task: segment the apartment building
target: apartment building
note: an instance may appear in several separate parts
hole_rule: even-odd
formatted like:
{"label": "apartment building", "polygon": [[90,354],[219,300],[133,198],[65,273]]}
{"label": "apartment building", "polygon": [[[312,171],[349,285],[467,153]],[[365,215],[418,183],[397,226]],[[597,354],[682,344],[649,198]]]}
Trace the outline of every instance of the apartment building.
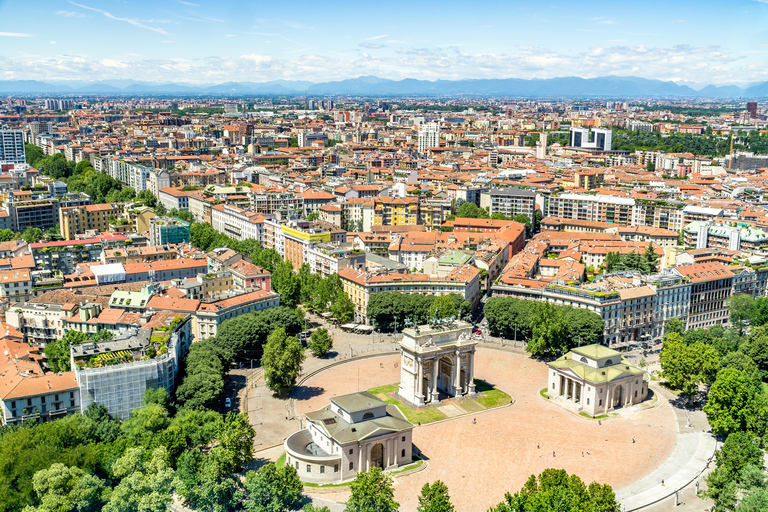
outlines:
{"label": "apartment building", "polygon": [[233,289],[240,290],[249,290],[258,289],[267,291],[271,291],[271,274],[265,269],[256,265],[245,259],[240,260],[228,266],[228,271],[232,277]]}
{"label": "apartment building", "polygon": [[768,245],[768,232],[751,226],[730,226],[722,224],[714,224],[710,221],[695,221],[685,226],[683,234],[686,246],[702,249],[706,248],[715,249],[726,249],[734,251],[759,251]]}
{"label": "apartment building", "polygon": [[732,288],[734,276],[732,271],[724,265],[718,262],[711,262],[680,266],[675,269],[692,283],[689,313],[686,329],[696,329],[708,327],[715,325],[727,325],[730,317],[730,311],[728,303]]}
{"label": "apartment building", "polygon": [[218,301],[201,303],[195,314],[197,322],[196,340],[201,340],[216,336],[219,327],[224,321],[242,314],[278,307],[280,299],[279,294],[266,290],[258,290]]}
{"label": "apartment building", "polygon": [[198,191],[187,196],[188,207],[188,211],[193,214],[196,222],[212,223],[212,207],[222,202],[220,201],[209,197]]}
{"label": "apartment building", "polygon": [[156,246],[160,245],[186,243],[190,241],[190,224],[179,219],[168,217],[155,217],[149,220],[149,235],[150,245]]}
{"label": "apartment building", "polygon": [[25,303],[33,297],[32,280],[29,270],[25,269],[0,270],[0,297],[6,301],[20,303]]}
{"label": "apartment building", "polygon": [[163,204],[165,208],[169,211],[173,209],[182,210],[187,210],[189,206],[188,196],[192,194],[193,191],[182,191],[181,188],[173,187],[165,187],[158,190],[157,194],[158,201]]}
{"label": "apartment building", "polygon": [[679,232],[684,226],[684,211],[685,203],[681,203],[661,201],[635,200],[631,223],[632,225],[674,230]]}
{"label": "apartment building", "polygon": [[264,230],[264,218],[261,214],[245,210],[236,206],[225,204],[219,204],[211,207],[211,224],[216,231],[223,233],[236,240],[254,239],[260,242],[263,240]]}
{"label": "apartment building", "polygon": [[23,132],[18,130],[0,130],[0,163],[17,163],[22,164],[26,162]]}
{"label": "apartment building", "polygon": [[351,268],[342,269],[338,274],[341,279],[344,290],[355,305],[355,322],[368,324],[367,307],[371,295],[380,292],[390,292],[395,291],[407,294],[444,295],[451,293],[456,293],[476,305],[479,298],[480,284],[479,280],[480,270],[470,265],[464,265],[454,269],[445,276],[432,276],[425,274],[404,274],[400,273],[370,274],[363,271]]}
{"label": "apartment building", "polygon": [[656,292],[655,319],[655,325],[652,335],[653,339],[661,339],[664,334],[664,327],[667,321],[673,318],[678,318],[686,325],[688,320],[691,297],[692,283],[681,273],[676,268],[664,270],[657,274],[645,276],[644,281]]}
{"label": "apartment building", "polygon": [[598,195],[568,194],[550,195],[547,206],[547,215],[567,219],[573,219],[621,224],[629,224],[633,219],[635,200],[628,198]]}
{"label": "apartment building", "polygon": [[71,413],[80,412],[80,395],[77,381],[74,372],[53,373],[44,372],[39,363],[40,354],[34,349],[30,349],[26,344],[7,340],[0,341],[2,352],[0,356],[0,415],[3,425],[10,425],[29,421],[48,422]]}
{"label": "apartment building", "polygon": [[263,214],[273,214],[278,211],[299,212],[303,212],[305,198],[301,195],[296,195],[290,192],[283,191],[279,192],[255,193],[250,194],[251,208],[252,211]]}
{"label": "apartment building", "polygon": [[89,230],[102,231],[109,231],[110,219],[115,218],[121,215],[123,210],[121,205],[117,204],[92,204],[90,205],[66,207],[62,208],[58,211],[58,217],[60,233],[63,238],[67,240],[72,240],[76,238],[76,235],[82,234]]}
{"label": "apartment building", "polygon": [[44,348],[47,344],[62,338],[65,334],[62,322],[63,318],[71,317],[77,309],[77,305],[72,303],[62,304],[36,304],[28,303],[24,305],[18,305],[6,311],[6,321],[17,329],[22,334],[24,342],[30,345]]}
{"label": "apartment building", "polygon": [[535,191],[513,187],[507,188],[493,188],[481,194],[480,205],[481,208],[488,208],[489,215],[500,214],[510,218],[519,215],[526,215],[531,220],[535,219],[535,215],[537,195]]}

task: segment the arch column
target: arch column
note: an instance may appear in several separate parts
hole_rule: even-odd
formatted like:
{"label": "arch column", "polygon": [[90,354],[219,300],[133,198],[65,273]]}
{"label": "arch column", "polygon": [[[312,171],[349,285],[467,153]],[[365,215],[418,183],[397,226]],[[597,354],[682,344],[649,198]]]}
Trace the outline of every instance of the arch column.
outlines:
{"label": "arch column", "polygon": [[417,403],[419,402],[424,403],[423,376],[423,360],[420,358],[416,359],[417,369],[417,380],[415,388]]}
{"label": "arch column", "polygon": [[468,379],[467,388],[467,394],[475,394],[474,373],[474,362],[475,350],[473,345],[471,350],[467,354],[468,360],[467,362],[468,370],[467,381]]}
{"label": "arch column", "polygon": [[456,350],[454,360],[455,360],[454,369],[454,380],[453,378],[454,396],[459,398],[462,394],[461,375],[461,355],[459,350]]}
{"label": "arch column", "polygon": [[436,355],[433,360],[433,369],[432,390],[432,394],[431,401],[437,403],[435,402],[439,402],[439,394],[437,386],[437,382],[439,374],[439,356]]}

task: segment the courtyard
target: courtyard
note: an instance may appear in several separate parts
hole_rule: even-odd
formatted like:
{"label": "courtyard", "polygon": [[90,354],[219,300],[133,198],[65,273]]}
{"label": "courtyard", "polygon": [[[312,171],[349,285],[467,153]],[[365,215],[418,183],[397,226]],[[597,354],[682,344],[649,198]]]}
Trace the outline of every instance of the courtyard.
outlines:
{"label": "courtyard", "polygon": [[[501,501],[505,492],[518,490],[530,476],[551,467],[578,474],[587,484],[593,481],[610,484],[616,490],[637,480],[654,470],[668,457],[675,445],[677,433],[677,420],[669,403],[663,398],[660,406],[632,415],[619,415],[599,422],[583,418],[547,402],[538,392],[546,385],[547,369],[545,364],[516,353],[478,347],[475,360],[475,378],[483,380],[512,396],[515,402],[512,406],[479,411],[475,413],[417,426],[413,433],[413,445],[429,460],[424,470],[411,475],[395,478],[395,496],[404,511],[416,510],[419,491],[425,483],[440,479],[447,484],[457,510],[468,511],[485,510]],[[400,378],[400,355],[389,355],[345,363],[328,369],[310,378],[296,393],[296,410],[299,415],[326,406],[330,397],[392,384]],[[322,498],[343,502],[349,494],[343,487],[336,492],[326,489],[322,491]]]}

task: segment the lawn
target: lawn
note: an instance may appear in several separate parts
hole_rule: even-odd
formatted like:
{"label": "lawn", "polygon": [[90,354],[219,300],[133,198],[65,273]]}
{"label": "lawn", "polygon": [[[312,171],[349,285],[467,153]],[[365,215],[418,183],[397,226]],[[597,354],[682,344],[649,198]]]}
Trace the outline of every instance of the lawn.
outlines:
{"label": "lawn", "polygon": [[550,398],[547,392],[549,390],[546,388],[542,388],[544,389],[540,390],[540,394],[543,398],[548,399]]}
{"label": "lawn", "polygon": [[[424,408],[414,409],[396,399],[392,394],[398,392],[399,384],[391,384],[368,389],[369,392],[389,404],[397,406],[409,422],[416,424],[423,424],[445,419],[446,415],[434,407],[428,406]],[[511,396],[480,379],[474,380],[477,393],[482,394],[476,398],[462,400],[456,404],[468,413],[472,413],[506,404],[511,401]]]}
{"label": "lawn", "polygon": [[579,416],[580,415],[587,418],[594,419],[603,419],[608,417],[608,415],[604,414],[596,416],[592,416],[587,413],[583,411],[579,412]]}
{"label": "lawn", "polygon": [[277,467],[281,467],[285,465],[286,461],[286,453],[284,453],[276,460],[275,464]]}

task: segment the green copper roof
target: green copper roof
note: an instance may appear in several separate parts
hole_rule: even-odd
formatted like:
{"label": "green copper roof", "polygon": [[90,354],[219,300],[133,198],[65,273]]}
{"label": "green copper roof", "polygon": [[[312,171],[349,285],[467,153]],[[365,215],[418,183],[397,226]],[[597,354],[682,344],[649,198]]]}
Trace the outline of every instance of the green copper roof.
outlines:
{"label": "green copper roof", "polygon": [[380,402],[386,406],[387,415],[382,417],[362,421],[350,424],[338,415],[330,410],[330,405],[323,409],[305,414],[306,419],[321,428],[331,438],[342,445],[363,440],[381,433],[403,431],[412,429],[413,425],[407,421],[397,406]]}
{"label": "green copper roof", "polygon": [[457,265],[462,265],[466,263],[471,259],[470,255],[459,250],[455,250],[445,255],[438,260],[440,264]]}
{"label": "green copper roof", "polygon": [[342,409],[351,414],[374,408],[385,406],[387,404],[372,394],[366,391],[367,392],[354,393],[331,398],[331,402],[334,403]]}
{"label": "green copper roof", "polygon": [[571,351],[576,353],[596,360],[611,357],[621,356],[619,352],[599,344],[590,345],[571,349]]}

